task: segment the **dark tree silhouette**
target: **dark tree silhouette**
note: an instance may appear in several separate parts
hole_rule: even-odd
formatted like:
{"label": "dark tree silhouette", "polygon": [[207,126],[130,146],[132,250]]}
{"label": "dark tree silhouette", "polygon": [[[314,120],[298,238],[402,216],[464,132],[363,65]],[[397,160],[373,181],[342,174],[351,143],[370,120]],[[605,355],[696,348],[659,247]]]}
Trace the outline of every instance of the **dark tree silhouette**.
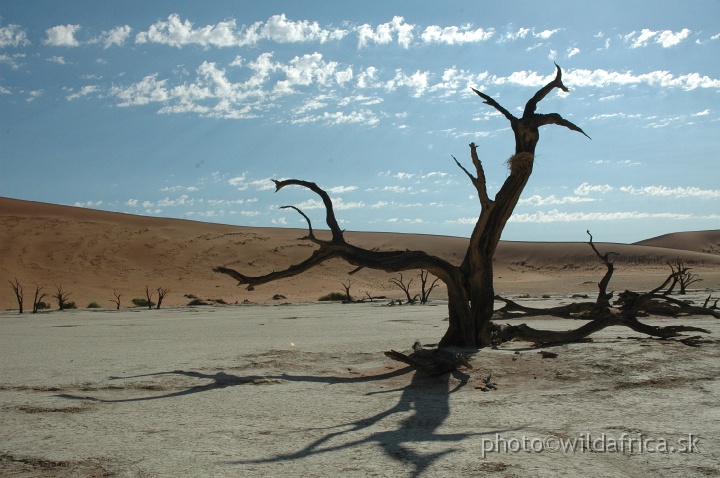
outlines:
{"label": "dark tree silhouette", "polygon": [[33,304],[33,314],[37,313],[39,306],[40,301],[48,294],[43,293],[41,294],[43,288],[41,286],[37,285],[36,286]]}
{"label": "dark tree silhouette", "polygon": [[429,287],[427,285],[429,278],[429,272],[421,269],[419,276],[421,280],[421,291],[420,300],[421,304],[425,304],[428,302],[430,294],[436,286],[439,279],[435,278],[431,283]]}
{"label": "dark tree silhouette", "polygon": [[154,304],[152,301],[152,295],[153,295],[150,291],[148,286],[146,284],[145,293],[147,301],[148,309],[151,310]]}
{"label": "dark tree silhouette", "polygon": [[631,308],[625,313],[612,313],[605,308],[597,314],[599,319],[577,329],[563,332],[536,330],[526,325],[503,325],[492,322],[495,297],[493,282],[493,257],[502,232],[516,205],[532,173],[540,126],[559,125],[587,136],[583,130],[556,113],[544,114],[536,113],[538,103],[554,89],[569,91],[562,83],[562,72],[557,64],[555,78],[539,90],[526,103],[522,117],[516,117],[489,96],[477,90],[473,91],[509,121],[515,138],[515,152],[508,160],[509,174],[494,198],[490,197],[487,190],[485,172],[474,142],[470,144],[470,155],[475,173],[470,172],[455,158],[455,162],[465,173],[476,190],[480,204],[480,214],[471,235],[465,257],[460,265],[455,265],[441,258],[419,251],[382,251],[357,247],[347,242],[335,216],[332,202],[327,192],[312,182],[295,179],[275,181],[276,192],[288,186],[300,186],[310,190],[322,199],[326,212],[326,222],[331,234],[331,239],[321,239],[315,235],[310,219],[295,206],[283,206],[296,210],[308,222],[308,235],[302,238],[319,246],[308,259],[286,269],[259,276],[250,276],[223,266],[214,267],[214,271],[230,276],[250,290],[259,285],[300,274],[330,259],[340,258],[356,267],[350,274],[366,268],[395,273],[411,270],[423,269],[431,273],[447,286],[448,298],[448,328],[439,343],[440,348],[452,346],[477,347],[493,345],[499,341],[521,339],[536,342],[561,342],[579,340],[594,332],[611,325],[623,325],[640,332],[663,337],[677,336],[681,331],[707,331],[691,327],[654,327],[639,323],[635,316],[637,308]]}
{"label": "dark tree silhouette", "polygon": [[[156,309],[160,309],[162,301],[164,298],[170,291],[169,289],[158,288],[157,290],[158,294],[158,300],[157,304]],[[147,301],[150,301],[149,297]]]}
{"label": "dark tree silhouette", "polygon": [[70,293],[63,292],[62,285],[56,285],[56,294],[50,296],[57,300],[59,310],[65,310],[68,302],[68,298]]}
{"label": "dark tree silhouette", "polygon": [[412,278],[406,283],[404,282],[402,273],[400,273],[398,278],[391,278],[389,281],[401,289],[405,293],[407,301],[406,304],[413,304],[419,299],[419,295],[412,296],[410,292],[410,287],[412,283],[413,279]]}
{"label": "dark tree silhouette", "polygon": [[23,305],[24,299],[23,288],[16,277],[14,281],[8,281],[11,285],[15,294],[17,302],[18,302],[19,314],[23,314]]}
{"label": "dark tree silhouette", "polygon": [[115,291],[113,291],[113,293],[114,299],[111,299],[111,303],[112,302],[116,304],[116,310],[119,310],[120,308],[122,294]]}

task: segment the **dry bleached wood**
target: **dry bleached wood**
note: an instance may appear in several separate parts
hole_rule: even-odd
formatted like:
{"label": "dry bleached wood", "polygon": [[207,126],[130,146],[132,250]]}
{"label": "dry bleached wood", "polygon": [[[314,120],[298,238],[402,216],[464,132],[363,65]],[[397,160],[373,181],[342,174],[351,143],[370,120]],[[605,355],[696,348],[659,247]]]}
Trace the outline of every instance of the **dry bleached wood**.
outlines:
{"label": "dry bleached wood", "polygon": [[[493,256],[505,225],[511,215],[532,172],[540,126],[560,125],[589,137],[582,129],[556,113],[546,114],[536,113],[539,102],[556,88],[566,92],[560,67],[556,65],[556,76],[526,103],[522,117],[516,117],[489,96],[477,90],[473,90],[485,103],[500,112],[510,123],[515,139],[515,151],[508,161],[509,174],[494,198],[488,194],[484,169],[474,142],[469,145],[474,174],[453,157],[456,163],[468,177],[477,192],[480,203],[479,217],[470,237],[467,251],[461,265],[456,265],[421,251],[387,251],[369,250],[349,244],[339,226],[329,195],[315,183],[294,179],[275,181],[276,192],[288,186],[301,186],[320,196],[326,211],[325,221],[331,233],[331,240],[320,240],[314,233],[311,221],[301,210],[293,206],[287,206],[302,215],[308,223],[308,233],[303,239],[313,243],[319,247],[304,261],[282,270],[258,276],[250,276],[224,266],[215,267],[214,271],[230,276],[250,290],[257,286],[300,274],[330,259],[341,259],[355,267],[350,273],[366,268],[393,273],[422,269],[432,274],[447,286],[448,298],[448,328],[439,344],[440,348],[449,347],[480,347],[493,345],[499,341],[519,339],[541,342],[560,342],[583,339],[587,335],[610,325],[622,325],[657,336],[673,336],[683,331],[707,331],[687,327],[663,328],[647,326],[638,322],[634,316],[635,309],[631,308],[616,314],[609,313],[608,305],[611,295],[607,293],[607,285],[613,270],[610,254],[601,255],[595,248],[590,235],[590,245],[608,268],[606,275],[599,285],[599,297],[589,310],[600,318],[575,330],[563,332],[535,330],[525,324],[518,326],[502,325],[492,322],[495,296],[493,285]],[[395,358],[400,357],[397,352],[391,352]]]}

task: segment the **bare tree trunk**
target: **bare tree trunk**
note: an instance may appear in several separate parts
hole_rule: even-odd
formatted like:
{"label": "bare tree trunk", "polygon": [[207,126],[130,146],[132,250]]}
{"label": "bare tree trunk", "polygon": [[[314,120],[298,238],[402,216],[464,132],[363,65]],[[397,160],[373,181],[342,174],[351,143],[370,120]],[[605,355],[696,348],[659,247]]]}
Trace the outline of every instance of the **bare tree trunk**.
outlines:
{"label": "bare tree trunk", "polygon": [[38,310],[38,304],[47,294],[43,293],[41,295],[42,287],[36,285],[33,304],[33,314],[36,314]]}
{"label": "bare tree trunk", "polygon": [[151,310],[153,304],[151,298],[152,300],[152,294],[150,291],[148,286],[146,284],[145,292],[148,305],[148,309]]}
{"label": "bare tree trunk", "polygon": [[51,296],[57,300],[59,310],[65,310],[68,298],[70,293],[63,292],[62,285],[56,285],[56,294]]}
{"label": "bare tree trunk", "polygon": [[158,295],[158,302],[156,308],[156,309],[160,309],[162,301],[167,294],[170,290],[168,289],[159,288],[157,289]]}
{"label": "bare tree trunk", "polygon": [[24,298],[23,289],[19,282],[19,281],[16,277],[14,282],[8,281],[11,285],[15,294],[18,305],[19,310],[19,314],[23,314],[23,306]]}
{"label": "bare tree trunk", "polygon": [[120,306],[122,294],[115,291],[113,291],[113,293],[114,299],[111,299],[111,303],[112,302],[116,304],[116,310],[120,310]]}

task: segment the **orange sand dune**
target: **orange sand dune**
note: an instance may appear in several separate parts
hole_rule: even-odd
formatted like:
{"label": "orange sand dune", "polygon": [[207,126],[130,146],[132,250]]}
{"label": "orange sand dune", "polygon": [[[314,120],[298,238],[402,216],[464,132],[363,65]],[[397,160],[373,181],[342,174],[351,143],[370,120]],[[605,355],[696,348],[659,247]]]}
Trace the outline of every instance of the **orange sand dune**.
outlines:
{"label": "orange sand dune", "polygon": [[[251,228],[173,219],[138,216],[4,198],[0,198],[0,282],[0,309],[16,308],[16,301],[8,281],[17,278],[24,287],[26,309],[30,308],[36,285],[42,286],[46,302],[55,303],[49,297],[60,284],[81,309],[94,300],[104,307],[112,307],[113,290],[122,294],[122,307],[129,307],[131,299],[144,297],[145,287],[171,289],[163,304],[182,305],[190,301],[184,295],[192,295],[205,299],[222,299],[228,302],[270,302],[277,293],[285,296],[288,301],[312,301],[329,292],[341,290],[341,281],[347,281],[351,267],[341,261],[331,261],[303,275],[260,287],[251,292],[235,285],[230,278],[212,272],[212,266],[226,265],[250,274],[261,274],[284,268],[309,256],[314,246],[298,239],[307,232],[299,229]],[[495,257],[496,290],[501,294],[593,292],[604,268],[586,243],[501,242]],[[720,289],[720,230],[666,235],[631,245],[596,243],[601,252],[616,251],[617,271],[612,283],[613,288],[646,288],[659,284],[669,271],[666,262],[678,258],[693,266],[695,272],[705,280],[699,286]],[[466,238],[405,234],[346,232],[348,242],[371,248],[423,250],[457,264],[462,261],[468,243]],[[387,280],[394,275],[364,270],[351,277],[351,291],[355,296],[378,295],[401,297],[402,293]],[[419,287],[417,271],[404,273],[405,280],[413,278],[413,288]],[[441,288],[433,292],[434,297],[441,298],[445,291]]]}

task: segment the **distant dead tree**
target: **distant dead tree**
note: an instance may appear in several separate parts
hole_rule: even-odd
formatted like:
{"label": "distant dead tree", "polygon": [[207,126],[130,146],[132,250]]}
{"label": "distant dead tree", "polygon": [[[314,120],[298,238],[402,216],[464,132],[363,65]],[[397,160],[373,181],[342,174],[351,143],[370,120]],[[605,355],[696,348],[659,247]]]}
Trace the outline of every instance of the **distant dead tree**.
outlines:
{"label": "distant dead tree", "polygon": [[406,303],[412,305],[417,301],[420,296],[417,293],[415,296],[411,296],[410,289],[413,279],[411,279],[405,284],[402,273],[400,273],[398,277],[389,279],[389,281],[401,289],[405,294],[407,299]]}
{"label": "distant dead tree", "polygon": [[58,304],[59,310],[65,310],[66,306],[68,303],[68,298],[71,293],[64,292],[61,284],[55,286],[56,290],[56,294],[50,296],[57,300]]}
{"label": "distant dead tree", "polygon": [[[157,304],[156,309],[160,309],[162,301],[164,298],[170,291],[169,289],[159,288],[157,290],[158,296],[158,300]],[[150,302],[150,298],[148,298],[149,303]]]}
{"label": "distant dead tree", "polygon": [[150,309],[151,311],[153,304],[152,299],[152,295],[153,295],[150,291],[148,286],[146,284],[145,292],[147,300],[148,309]]}
{"label": "distant dead tree", "polygon": [[439,279],[435,278],[432,282],[428,288],[427,284],[429,275],[429,271],[421,269],[419,276],[421,280],[421,291],[420,300],[421,304],[425,304],[428,302],[430,294],[436,286]]}
{"label": "distant dead tree", "polygon": [[341,280],[341,284],[346,295],[346,301],[348,302],[352,302],[352,298],[350,293],[351,283],[351,279],[348,279],[347,284]]}
{"label": "distant dead tree", "polygon": [[694,283],[702,281],[696,274],[690,272],[691,269],[679,258],[677,258],[674,263],[668,262],[666,263],[670,266],[672,273],[672,282],[664,294],[668,295],[672,293],[676,285],[680,286],[679,295],[685,295],[688,286]]}
{"label": "distant dead tree", "polygon": [[116,310],[120,310],[120,306],[122,294],[117,292],[114,289],[113,293],[114,299],[111,299],[111,303],[112,302],[116,304]]}
{"label": "distant dead tree", "polygon": [[23,299],[24,301],[23,289],[19,282],[19,281],[16,277],[14,281],[8,281],[11,285],[15,294],[17,302],[18,302],[19,314],[23,314]]}
{"label": "distant dead tree", "polygon": [[33,304],[33,314],[37,313],[39,306],[39,304],[42,300],[47,294],[43,293],[41,294],[43,288],[41,286],[37,285],[36,285]]}

